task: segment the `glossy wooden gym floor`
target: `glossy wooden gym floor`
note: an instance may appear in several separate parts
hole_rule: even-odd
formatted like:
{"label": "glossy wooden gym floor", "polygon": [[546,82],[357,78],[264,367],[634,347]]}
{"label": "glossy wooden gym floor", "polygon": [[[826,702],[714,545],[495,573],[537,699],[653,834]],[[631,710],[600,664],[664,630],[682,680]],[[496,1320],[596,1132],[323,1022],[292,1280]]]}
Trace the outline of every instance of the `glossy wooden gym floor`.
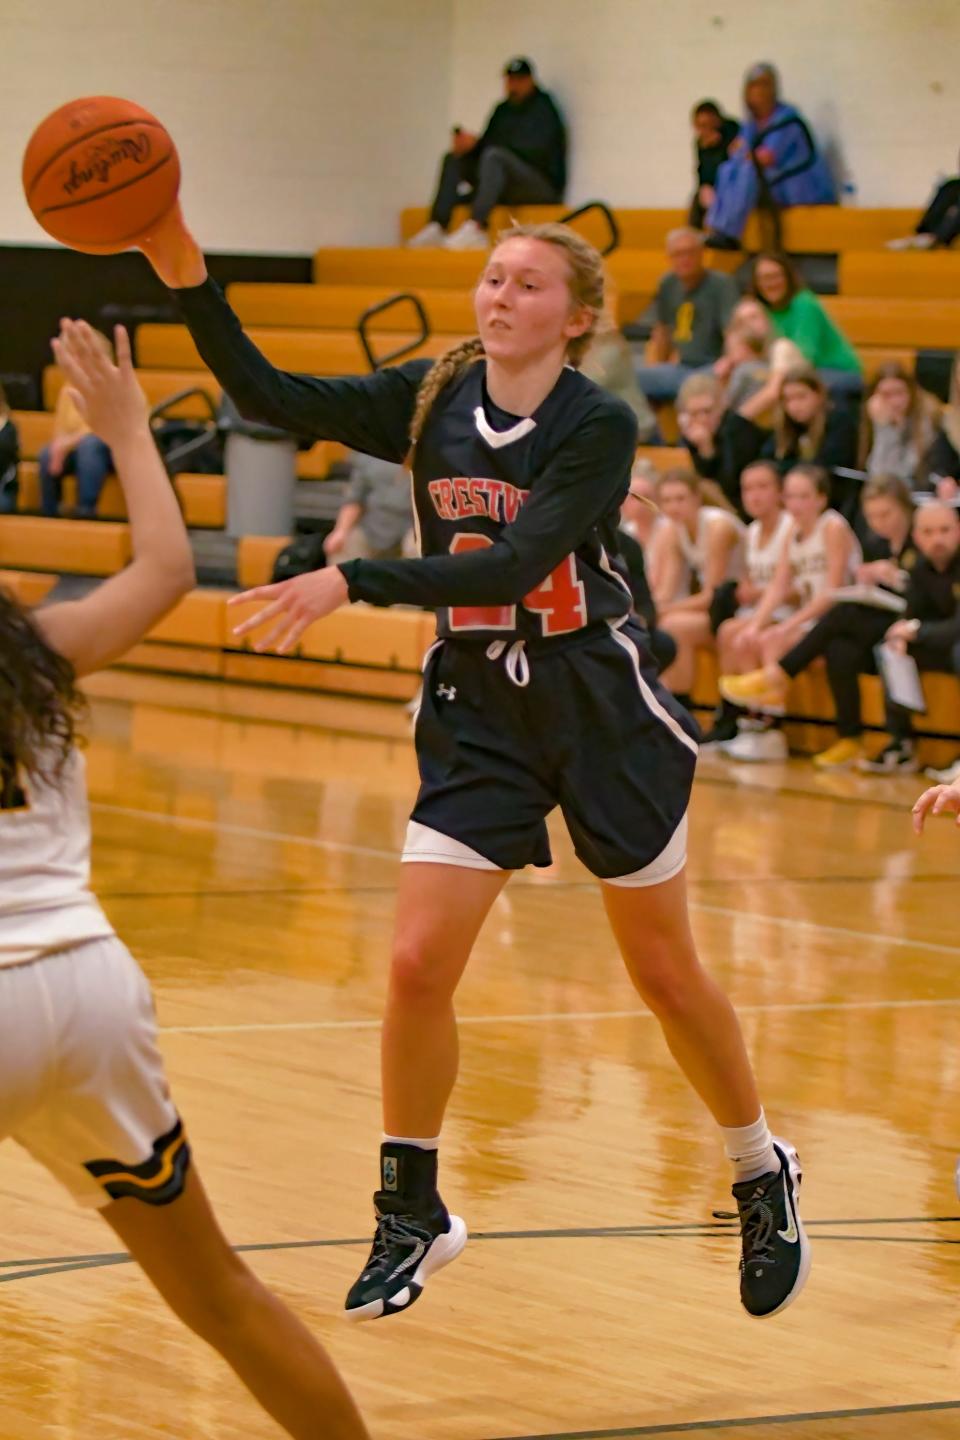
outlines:
{"label": "glossy wooden gym floor", "polygon": [[[806,1165],[805,1212],[816,1248],[813,1278],[798,1305],[763,1325],[738,1310],[736,1233],[710,1213],[730,1206],[727,1169],[708,1120],[671,1065],[657,1028],[628,989],[594,889],[557,827],[554,870],[517,877],[493,912],[459,996],[464,1056],[443,1150],[443,1192],[474,1234],[466,1253],[404,1318],[352,1328],[337,1313],[368,1247],[379,1127],[377,1040],[399,848],[416,777],[411,741],[396,710],[186,682],[107,675],[95,681],[89,762],[98,891],[155,986],[168,1071],[201,1168],[232,1241],[324,1338],[353,1386],[377,1440],[720,1434],[733,1440],[936,1440],[960,1435],[960,1212],[952,1181],[960,1137],[960,944],[956,935],[960,833],[944,822],[916,845],[907,813],[919,783],[816,776],[808,765],[743,770],[704,760],[692,809],[691,895],[702,953],[739,1004],[772,1120],[796,1142]],[[82,1213],[11,1144],[0,1153],[0,1367],[0,1440],[264,1440],[277,1434],[218,1360],[176,1325],[95,1217]]]}

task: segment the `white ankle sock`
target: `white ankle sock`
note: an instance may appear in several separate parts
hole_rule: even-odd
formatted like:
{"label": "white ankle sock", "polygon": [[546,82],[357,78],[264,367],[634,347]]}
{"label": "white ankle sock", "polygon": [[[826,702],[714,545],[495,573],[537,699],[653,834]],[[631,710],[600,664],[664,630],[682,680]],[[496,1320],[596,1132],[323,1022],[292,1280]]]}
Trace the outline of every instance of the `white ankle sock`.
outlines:
{"label": "white ankle sock", "polygon": [[751,1125],[743,1127],[721,1127],[726,1155],[733,1162],[736,1182],[753,1179],[770,1172],[779,1173],[781,1164],[773,1147],[773,1139],[762,1109],[758,1120]]}
{"label": "white ankle sock", "polygon": [[438,1149],[440,1137],[428,1138],[401,1137],[384,1133],[383,1138],[383,1143],[392,1144],[401,1144],[421,1149],[426,1151]]}

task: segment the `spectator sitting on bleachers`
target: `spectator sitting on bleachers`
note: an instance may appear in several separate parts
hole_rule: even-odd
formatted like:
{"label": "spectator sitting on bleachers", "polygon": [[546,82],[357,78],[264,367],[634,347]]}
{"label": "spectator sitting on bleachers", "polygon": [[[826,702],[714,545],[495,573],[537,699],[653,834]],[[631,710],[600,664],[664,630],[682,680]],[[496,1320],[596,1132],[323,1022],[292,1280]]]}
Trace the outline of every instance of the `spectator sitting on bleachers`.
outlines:
{"label": "spectator sitting on bleachers", "polygon": [[[944,672],[960,676],[960,517],[954,507],[937,499],[920,506],[914,522],[914,538],[920,556],[911,572],[907,590],[907,606],[904,618],[896,620],[886,633],[886,643],[901,653],[909,653],[921,671]],[[911,712],[886,698],[886,726],[891,741],[873,759],[861,759],[857,768],[872,774],[911,774],[918,769]]]}
{"label": "spectator sitting on bleachers", "polygon": [[417,551],[414,529],[410,477],[404,468],[391,462],[356,453],[351,455],[351,476],[334,527],[323,541],[324,555],[339,564],[354,559],[385,559],[416,555]]}
{"label": "spectator sitting on bleachers", "polygon": [[960,174],[949,178],[940,184],[931,202],[918,223],[914,234],[887,242],[887,248],[892,250],[925,249],[951,246],[960,234]]}
{"label": "spectator sitting on bleachers", "polygon": [[663,559],[654,596],[660,625],[677,643],[677,658],[663,676],[663,682],[688,709],[695,676],[697,650],[712,643],[710,610],[716,588],[726,581],[739,579],[743,572],[745,528],[717,487],[685,469],[667,470],[658,481],[658,502],[672,524],[664,542]]}
{"label": "spectator sitting on bleachers", "polygon": [[651,362],[638,366],[637,377],[644,394],[654,403],[671,402],[684,381],[692,372],[711,366],[723,353],[724,333],[738,299],[738,287],[728,275],[706,269],[703,251],[704,237],[692,228],[682,227],[667,234],[666,247],[671,270],[659,282],[655,300],[656,321],[650,343]]}
{"label": "spectator sitting on bleachers", "polygon": [[951,372],[947,404],[941,413],[939,429],[928,456],[928,478],[931,485],[935,485],[937,493],[943,499],[954,498],[960,491],[960,353],[955,357]]}
{"label": "spectator sitting on bleachers", "polygon": [[[750,619],[737,631],[738,668],[751,674],[761,665],[771,665],[788,651],[833,604],[833,591],[852,582],[863,555],[851,526],[835,511],[827,509],[831,482],[823,467],[799,463],[788,472],[783,481],[784,505],[794,522],[772,578]],[[742,730],[735,740],[724,746],[724,753],[738,760],[761,761],[786,759],[786,738],[772,722],[765,730]],[[753,705],[755,697],[745,694],[740,675],[723,674],[719,682],[721,696],[735,705]],[[783,606],[793,605],[789,615],[783,616]]]}
{"label": "spectator sitting on bleachers", "polygon": [[860,450],[859,459],[861,467],[871,476],[878,474],[895,474],[918,489],[927,489],[930,464],[940,431],[940,403],[935,397],[919,387],[914,377],[897,362],[890,362],[879,367],[870,386],[861,419]]}
{"label": "spectator sitting on bleachers", "polygon": [[706,372],[690,376],[682,386],[677,399],[677,424],[698,476],[716,481],[735,510],[742,514],[740,479],[744,467],[760,456],[767,434],[756,422],[755,417],[767,408],[764,389],[757,390],[744,401],[739,411],[727,406],[723,384],[715,375]]}
{"label": "spectator sitting on bleachers", "polygon": [[860,394],[862,387],[862,368],[855,350],[831,319],[814,293],[806,287],[791,261],[783,255],[764,253],[757,256],[752,265],[750,291],[767,309],[777,333],[794,342],[808,363],[820,372],[828,388],[835,392]]}
{"label": "spectator sitting on bleachers", "polygon": [[820,657],[825,658],[827,679],[834,700],[838,740],[814,757],[814,765],[822,769],[841,769],[855,764],[864,756],[859,674],[874,672],[874,650],[890,627],[892,611],[882,604],[882,593],[898,594],[905,589],[918,556],[912,537],[913,507],[909,489],[901,479],[888,475],[866,483],[863,491],[863,508],[870,534],[864,545],[864,560],[856,571],[855,584],[873,589],[874,595],[864,592],[862,601],[836,603],[778,661],[732,679],[741,664],[739,656],[721,657],[727,693],[736,695],[739,706],[779,710],[785,705],[788,684]]}
{"label": "spectator sitting on bleachers", "polygon": [[722,164],[716,177],[715,196],[707,214],[708,244],[716,248],[737,249],[749,216],[765,193],[779,209],[800,205],[827,205],[836,203],[836,186],[825,161],[819,154],[809,126],[797,109],[779,99],[779,77],[774,65],[759,62],[747,72],[744,82],[744,106],[748,114],[738,138],[733,144],[731,158]]}
{"label": "spectator sitting on bleachers", "polygon": [[852,526],[857,523],[860,505],[860,482],[854,478],[837,475],[836,470],[851,470],[857,465],[858,433],[856,421],[844,407],[833,405],[823,382],[815,370],[805,364],[786,372],[781,379],[778,398],[774,413],[774,430],[764,449],[765,456],[775,459],[784,475],[797,464],[806,462],[823,467],[830,475],[830,505],[841,513]]}
{"label": "spectator sitting on bleachers", "polygon": [[627,341],[611,320],[605,316],[598,329],[580,366],[581,373],[625,402],[633,411],[637,419],[639,444],[647,444],[659,437],[656,418],[646,397],[638,385],[632,351]]}
{"label": "spectator sitting on bleachers", "polygon": [[[46,517],[59,515],[63,477],[75,474],[77,483],[77,502],[73,515],[77,518],[93,519],[104,482],[113,470],[113,462],[109,446],[92,432],[72,399],[68,387],[64,386],[59,392],[55,408],[52,440],[39,451],[41,510]],[[113,353],[110,341],[98,331],[92,331],[112,359]]]}
{"label": "spectator sitting on bleachers", "polygon": [[[775,463],[769,460],[759,460],[745,467],[741,479],[743,506],[750,519],[746,535],[745,572],[741,580],[728,582],[717,589],[711,612],[711,623],[717,637],[718,662],[722,673],[734,673],[740,668],[737,638],[748,624],[776,572],[782,551],[792,531],[794,521],[783,507],[781,474]],[[736,738],[741,710],[726,699],[721,699],[711,732],[705,737],[704,744],[725,745]],[[788,616],[792,607],[787,603],[772,617],[777,621]]]}
{"label": "spectator sitting on bleachers", "polygon": [[767,387],[767,400],[770,407],[775,403],[779,389],[777,378],[787,370],[806,361],[795,343],[775,333],[769,310],[751,294],[738,301],[724,336],[724,352],[712,368],[714,374],[728,385],[727,400],[731,408],[736,408],[741,398],[748,398],[761,388]]}
{"label": "spectator sitting on bleachers", "polygon": [[[557,203],[562,199],[566,184],[566,133],[563,119],[552,97],[538,87],[531,62],[521,56],[509,62],[504,70],[506,98],[495,107],[480,137],[458,128],[454,130],[451,150],[444,158],[429,223],[407,242],[412,247],[443,246],[452,249],[486,249],[489,243],[487,225],[490,213],[497,204],[523,205]],[[472,215],[450,237],[446,234],[455,206],[468,197]]]}
{"label": "spectator sitting on bleachers", "polygon": [[19,492],[18,474],[19,454],[19,438],[17,429],[12,419],[3,388],[0,385],[0,514],[10,514],[16,511]]}
{"label": "spectator sitting on bleachers", "polygon": [[740,127],[738,121],[724,114],[715,100],[704,99],[693,108],[691,119],[695,137],[696,175],[696,189],[690,206],[689,221],[691,226],[698,231],[702,230],[706,213],[714,199],[716,179],[720,166],[729,156],[731,145],[738,135]]}

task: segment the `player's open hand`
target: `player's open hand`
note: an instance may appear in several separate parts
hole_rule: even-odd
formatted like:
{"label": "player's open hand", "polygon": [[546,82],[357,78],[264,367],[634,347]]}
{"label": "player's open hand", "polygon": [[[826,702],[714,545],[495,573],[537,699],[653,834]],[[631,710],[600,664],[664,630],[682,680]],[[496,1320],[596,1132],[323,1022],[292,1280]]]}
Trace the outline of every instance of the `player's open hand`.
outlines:
{"label": "player's open hand", "polygon": [[234,606],[253,601],[266,602],[261,609],[235,627],[232,634],[240,638],[273,622],[270,628],[253,642],[253,649],[260,652],[270,649],[280,654],[290,653],[310,624],[334,612],[349,600],[346,578],[337,566],[297,576],[289,580],[253,588],[232,597],[228,603]]}
{"label": "player's open hand", "polygon": [[941,784],[930,787],[920,796],[913,808],[912,813],[914,830],[918,835],[922,833],[927,815],[937,816],[951,814],[957,815],[956,825],[960,826],[960,781],[956,781],[951,784]]}
{"label": "player's open hand", "polygon": [[66,376],[71,397],[92,431],[114,449],[131,436],[145,429],[147,424],[146,400],[134,373],[128,334],[122,326],[115,327],[116,364],[109,354],[101,339],[86,322],[62,319],[59,337],[53,340],[52,347],[58,364]]}

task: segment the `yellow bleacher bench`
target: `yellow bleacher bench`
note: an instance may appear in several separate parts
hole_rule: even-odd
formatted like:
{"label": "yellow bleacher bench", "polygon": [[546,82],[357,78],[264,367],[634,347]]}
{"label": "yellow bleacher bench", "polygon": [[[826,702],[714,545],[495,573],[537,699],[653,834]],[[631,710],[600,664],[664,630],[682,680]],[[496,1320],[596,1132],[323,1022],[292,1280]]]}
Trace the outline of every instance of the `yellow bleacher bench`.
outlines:
{"label": "yellow bleacher bench", "polygon": [[[221,388],[210,372],[203,369],[191,370],[152,370],[145,369],[137,371],[137,377],[150,406],[155,406],[176,393],[191,388],[204,390],[216,406],[220,402]],[[52,365],[45,368],[43,375],[43,397],[45,406],[50,410],[54,409],[58,394],[66,381],[58,367]],[[180,418],[207,418],[209,412],[202,398],[196,397],[183,401],[170,414]]]}
{"label": "yellow bleacher bench", "polygon": [[129,563],[131,551],[128,527],[121,523],[11,515],[0,517],[0,567],[59,572],[96,576],[111,575]]}
{"label": "yellow bleacher bench", "polygon": [[[365,310],[396,294],[397,287],[382,283],[366,284],[271,284],[237,283],[228,288],[228,298],[245,326],[263,326],[321,331],[353,330]],[[470,330],[473,326],[473,306],[469,291],[417,285],[416,292],[426,311],[433,330],[449,333]],[[383,332],[416,330],[417,320],[409,305],[398,305],[377,318],[377,330]],[[144,365],[156,362],[142,358],[145,333],[161,327],[145,326],[138,331],[138,352]]]}
{"label": "yellow bleacher bench", "polygon": [[939,300],[930,299],[858,297],[841,295],[823,297],[824,307],[854,345],[892,346],[954,349],[960,339],[960,298]]}
{"label": "yellow bleacher bench", "polygon": [[929,253],[877,251],[852,251],[840,256],[838,270],[838,288],[841,295],[908,300],[960,301],[960,250],[938,250]]}
{"label": "yellow bleacher bench", "polygon": [[58,582],[59,576],[52,574],[22,571],[10,569],[0,569],[0,588],[10,594],[22,605],[28,607],[36,606],[48,596]]}

